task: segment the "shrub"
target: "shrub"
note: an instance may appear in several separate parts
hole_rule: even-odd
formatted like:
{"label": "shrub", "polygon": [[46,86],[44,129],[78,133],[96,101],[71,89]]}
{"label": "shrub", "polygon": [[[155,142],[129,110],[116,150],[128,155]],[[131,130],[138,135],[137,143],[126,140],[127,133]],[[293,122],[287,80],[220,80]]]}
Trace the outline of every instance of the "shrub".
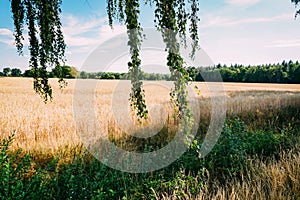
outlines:
{"label": "shrub", "polygon": [[232,119],[227,119],[220,137],[217,143],[209,154],[203,159],[204,166],[208,169],[210,174],[214,176],[226,179],[227,176],[239,176],[243,171],[247,169],[249,164],[248,159],[246,152],[246,144],[243,138],[247,131],[245,124],[237,118]]}

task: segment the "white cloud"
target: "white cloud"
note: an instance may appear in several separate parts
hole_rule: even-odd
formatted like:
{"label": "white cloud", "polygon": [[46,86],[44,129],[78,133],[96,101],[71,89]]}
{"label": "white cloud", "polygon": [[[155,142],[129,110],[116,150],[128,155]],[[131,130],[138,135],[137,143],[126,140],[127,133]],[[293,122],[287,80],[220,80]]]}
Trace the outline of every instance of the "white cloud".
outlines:
{"label": "white cloud", "polygon": [[233,26],[245,24],[262,23],[278,21],[288,19],[292,19],[290,12],[289,14],[284,14],[276,16],[270,17],[259,17],[247,18],[237,19],[226,17],[212,15],[208,15],[203,17],[204,24],[203,24],[199,26],[203,28],[210,27],[218,27]]}
{"label": "white cloud", "polygon": [[70,15],[63,15],[63,31],[65,38],[66,43],[69,47],[73,48],[72,53],[87,52],[88,48],[90,50],[94,48],[98,45],[106,40],[115,36],[123,32],[125,32],[126,28],[125,26],[115,25],[113,31],[110,27],[106,22],[106,18],[94,18],[90,19],[86,18],[84,19],[80,18]]}
{"label": "white cloud", "polygon": [[225,0],[226,3],[230,5],[237,6],[249,6],[257,4],[257,3],[261,1],[259,0]]}
{"label": "white cloud", "polygon": [[0,36],[0,42],[5,44],[9,46],[10,47],[14,47],[14,40],[10,39],[1,38]]}
{"label": "white cloud", "polygon": [[9,47],[13,47],[14,45],[14,41],[13,37],[14,39],[13,33],[12,31],[6,28],[0,28],[0,42],[5,44],[9,46]]}
{"label": "white cloud", "polygon": [[81,34],[90,32],[98,28],[103,24],[105,23],[105,18],[94,18],[90,19],[86,18],[82,19],[83,18],[78,18],[72,15],[64,15],[62,16],[63,24],[63,29],[65,34],[74,35],[79,35]]}
{"label": "white cloud", "polygon": [[126,26],[122,25],[114,25],[113,29],[111,29],[109,25],[104,25],[100,28],[99,33],[99,35],[101,38],[100,42],[103,42],[120,34],[125,33],[126,33]]}
{"label": "white cloud", "polygon": [[121,25],[114,25],[113,31],[106,21],[106,18],[88,17],[90,16],[84,17],[78,17],[74,15],[68,15],[63,15],[62,19],[63,25],[63,30],[65,41],[68,47],[66,55],[67,61],[68,59],[68,64],[75,66],[79,68],[90,53],[99,45],[103,42],[113,37],[122,33],[126,32],[126,27]]}
{"label": "white cloud", "polygon": [[4,28],[0,28],[0,36],[7,36],[12,38],[13,36],[13,32],[11,30]]}
{"label": "white cloud", "polygon": [[281,48],[296,47],[300,47],[300,39],[292,39],[288,40],[280,40],[274,41],[272,45],[268,46],[270,47]]}

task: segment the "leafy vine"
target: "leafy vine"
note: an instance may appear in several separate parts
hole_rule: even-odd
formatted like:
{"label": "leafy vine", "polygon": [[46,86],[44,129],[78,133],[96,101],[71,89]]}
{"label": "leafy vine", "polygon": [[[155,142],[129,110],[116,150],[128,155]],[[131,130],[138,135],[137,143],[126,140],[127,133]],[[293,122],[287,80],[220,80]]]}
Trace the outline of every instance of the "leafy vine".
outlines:
{"label": "leafy vine", "polygon": [[[29,65],[33,70],[34,86],[35,91],[42,97],[45,102],[52,99],[52,89],[49,83],[47,68],[50,67],[55,67],[60,68],[61,64],[65,61],[64,57],[66,45],[65,44],[63,34],[61,29],[62,25],[60,21],[61,8],[60,10],[61,0],[10,0],[14,23],[15,31],[14,32],[16,46],[19,54],[23,54],[23,43],[24,39],[23,34],[24,24],[26,23],[28,27],[29,47],[30,58]],[[62,73],[60,73],[60,80],[59,78],[60,87],[64,87],[67,83],[63,80]]]}
{"label": "leafy vine", "polygon": [[[166,45],[166,51],[168,51],[167,63],[174,81],[174,88],[171,92],[171,98],[179,118],[183,120],[186,124],[192,117],[191,112],[188,106],[187,91],[187,87],[189,79],[188,73],[184,66],[185,64],[183,59],[180,54],[180,44],[177,40],[178,35],[180,39],[180,42],[186,46],[186,39],[187,25],[190,20],[189,30],[190,36],[193,41],[191,56],[193,58],[196,50],[198,49],[198,43],[199,39],[198,34],[198,23],[199,19],[198,15],[199,7],[197,0],[145,0],[144,3],[155,7],[155,21],[157,29],[161,32],[164,41]],[[142,29],[138,19],[139,15],[139,0],[134,0],[107,0],[108,5],[107,10],[109,23],[112,27],[113,23],[113,19],[119,19],[121,22],[124,17],[126,18],[125,23],[126,24],[131,56],[131,62],[128,63],[129,71],[131,75],[132,88],[132,92],[130,96],[131,101],[131,105],[136,111],[139,119],[146,118],[148,113],[145,102],[144,90],[142,88],[143,84],[140,79],[141,67],[140,69],[141,61],[139,57],[139,52],[142,41],[142,37],[141,33]],[[124,13],[121,5],[125,5],[125,13]]]}
{"label": "leafy vine", "polygon": [[[295,8],[296,7],[299,5],[300,1],[300,0],[291,0],[291,2],[295,4]],[[296,10],[295,19],[299,14],[300,16],[300,8],[297,12]]]}

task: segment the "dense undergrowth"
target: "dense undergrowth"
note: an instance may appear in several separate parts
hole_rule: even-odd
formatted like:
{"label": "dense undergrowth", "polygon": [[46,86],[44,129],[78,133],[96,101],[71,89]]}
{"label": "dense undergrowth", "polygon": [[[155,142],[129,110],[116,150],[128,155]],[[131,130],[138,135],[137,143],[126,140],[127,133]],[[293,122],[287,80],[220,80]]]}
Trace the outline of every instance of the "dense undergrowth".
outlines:
{"label": "dense undergrowth", "polygon": [[[300,168],[292,168],[300,164],[299,148],[300,128],[300,107],[289,107],[278,110],[268,110],[263,113],[250,112],[238,115],[230,114],[227,118],[220,138],[210,154],[203,159],[199,158],[197,152],[201,146],[201,135],[198,136],[198,141],[193,143],[192,147],[179,159],[168,167],[158,171],[142,174],[130,174],[110,169],[95,159],[81,147],[72,148],[64,147],[56,154],[35,151],[25,152],[9,148],[14,139],[14,134],[1,142],[0,151],[0,199],[140,199],[186,199],[193,198],[240,199],[247,198],[231,191],[236,187],[242,195],[244,189],[254,194],[253,198],[271,198],[273,193],[272,186],[272,176],[279,176],[274,174],[272,166],[283,165],[294,170],[281,172],[288,173],[280,184],[284,184],[284,189],[280,198],[285,199],[295,199],[300,198],[299,190],[300,186]],[[261,190],[257,190],[259,182]],[[205,130],[204,124],[200,130]],[[235,194],[235,198],[229,196]]]}

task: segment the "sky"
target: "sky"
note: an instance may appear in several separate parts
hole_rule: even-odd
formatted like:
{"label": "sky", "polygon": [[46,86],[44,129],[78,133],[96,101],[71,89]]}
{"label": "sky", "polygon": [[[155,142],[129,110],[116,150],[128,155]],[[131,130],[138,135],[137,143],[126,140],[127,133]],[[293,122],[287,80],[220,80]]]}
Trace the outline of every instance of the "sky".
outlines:
{"label": "sky", "polygon": [[[282,62],[284,60],[299,60],[300,44],[300,17],[295,20],[294,15],[296,10],[293,4],[288,0],[216,0],[212,1],[206,0],[200,0],[200,9],[199,16],[201,19],[199,26],[200,44],[201,48],[215,64],[236,64],[252,65]],[[66,64],[73,66],[80,70],[91,53],[104,42],[122,33],[125,33],[126,29],[123,25],[116,23],[112,31],[107,23],[106,4],[104,0],[63,0],[61,15],[65,40],[68,47],[66,53]],[[0,70],[5,67],[16,67],[23,70],[28,69],[28,51],[24,50],[24,56],[19,56],[14,45],[13,28],[12,16],[10,10],[9,0],[0,0]],[[154,15],[153,8],[146,6],[141,3],[141,10],[140,19],[143,27],[154,27]],[[25,41],[25,50],[27,47],[28,41]]]}

